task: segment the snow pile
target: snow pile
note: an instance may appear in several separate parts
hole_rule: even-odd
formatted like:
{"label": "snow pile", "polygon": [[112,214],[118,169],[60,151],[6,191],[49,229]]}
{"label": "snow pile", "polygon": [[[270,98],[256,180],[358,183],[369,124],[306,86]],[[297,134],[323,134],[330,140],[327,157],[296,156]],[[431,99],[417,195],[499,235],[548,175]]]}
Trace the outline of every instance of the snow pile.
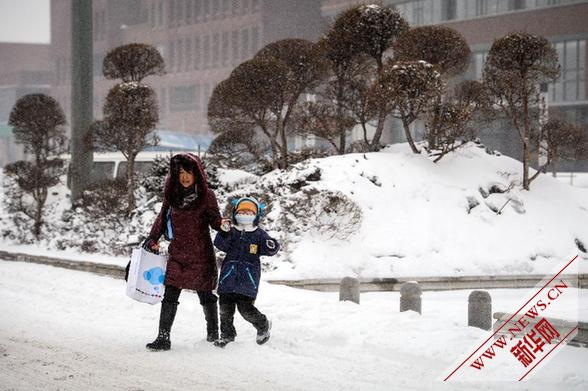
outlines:
{"label": "snow pile", "polygon": [[393,145],[378,153],[344,155],[306,161],[284,172],[275,171],[225,196],[253,193],[269,197],[270,211],[264,222],[266,228],[285,242],[286,247],[278,259],[267,259],[270,279],[337,278],[347,276],[382,278],[404,276],[447,275],[544,274],[566,261],[586,247],[588,235],[584,225],[588,219],[588,192],[583,189],[573,188],[547,175],[542,176],[532,183],[531,191],[521,190],[521,163],[511,158],[487,152],[482,146],[472,143],[435,164],[425,154],[414,155],[406,144]]}
{"label": "snow pile", "polygon": [[[588,245],[588,190],[572,187],[548,175],[542,175],[531,184],[531,191],[521,190],[521,163],[511,158],[488,152],[480,145],[471,143],[435,163],[424,154],[414,155],[407,144],[396,144],[376,153],[352,154],[304,161],[286,170],[277,170],[260,177],[237,170],[212,169],[210,175],[223,214],[228,215],[230,199],[247,195],[259,196],[267,205],[267,214],[261,225],[284,245],[278,256],[263,259],[266,277],[271,279],[336,278],[351,276],[366,278],[443,275],[545,274],[578,253],[586,260],[584,250]],[[127,241],[146,235],[161,206],[157,199],[143,198],[130,223],[106,226],[71,212],[47,218],[57,228],[45,230],[48,237],[42,245],[54,249],[68,249],[64,243],[84,249],[78,242],[88,241],[90,250],[108,254],[122,254]]]}

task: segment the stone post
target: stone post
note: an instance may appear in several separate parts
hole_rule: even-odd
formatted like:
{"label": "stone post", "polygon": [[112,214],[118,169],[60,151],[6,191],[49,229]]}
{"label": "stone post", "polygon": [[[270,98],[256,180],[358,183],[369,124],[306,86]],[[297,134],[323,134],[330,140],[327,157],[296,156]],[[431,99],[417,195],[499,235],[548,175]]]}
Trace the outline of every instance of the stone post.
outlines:
{"label": "stone post", "polygon": [[350,277],[346,277],[342,279],[340,286],[340,292],[339,301],[345,301],[349,300],[358,304],[360,303],[360,283],[358,279]]}
{"label": "stone post", "polygon": [[400,291],[400,312],[411,310],[419,313],[420,315],[422,312],[422,307],[421,309],[422,299],[421,301],[422,290],[417,282],[407,282],[402,285]]}
{"label": "stone post", "polygon": [[492,326],[492,313],[491,296],[487,291],[475,290],[470,293],[468,300],[468,326],[477,327],[486,330],[490,330]]}

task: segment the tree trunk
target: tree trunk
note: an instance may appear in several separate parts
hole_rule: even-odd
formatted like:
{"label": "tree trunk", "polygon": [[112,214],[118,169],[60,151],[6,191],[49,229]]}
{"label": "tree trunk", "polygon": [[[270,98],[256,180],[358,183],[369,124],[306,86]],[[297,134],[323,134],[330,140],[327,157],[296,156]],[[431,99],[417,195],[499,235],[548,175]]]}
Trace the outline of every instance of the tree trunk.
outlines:
{"label": "tree trunk", "polygon": [[[528,97],[525,91],[523,98],[524,122],[523,157],[523,187],[525,190],[529,190],[530,181],[529,180],[529,171],[530,153],[529,142],[530,144],[529,135],[529,122],[528,101]],[[526,85],[526,83],[523,84]]]}
{"label": "tree trunk", "polygon": [[420,152],[421,151],[417,149],[411,134],[410,132],[409,125],[410,125],[404,115],[401,115],[401,118],[406,138],[414,154],[419,154]]}
{"label": "tree trunk", "polygon": [[342,101],[343,93],[343,89],[342,82],[340,81],[338,82],[337,97],[337,107],[336,122],[337,130],[339,131],[340,137],[339,150],[339,154],[341,155],[345,154],[346,144],[346,129],[343,129],[342,121],[343,107]]}
{"label": "tree trunk", "polygon": [[130,154],[127,163],[127,170],[126,174],[127,178],[127,215],[130,215],[131,213],[136,207],[134,192],[135,188],[134,177],[134,166],[135,162],[136,154]]}
{"label": "tree trunk", "polygon": [[373,139],[369,145],[369,149],[372,153],[379,150],[380,139],[383,132],[383,130],[385,123],[386,116],[383,111],[380,111],[378,116],[378,120],[376,128]]}

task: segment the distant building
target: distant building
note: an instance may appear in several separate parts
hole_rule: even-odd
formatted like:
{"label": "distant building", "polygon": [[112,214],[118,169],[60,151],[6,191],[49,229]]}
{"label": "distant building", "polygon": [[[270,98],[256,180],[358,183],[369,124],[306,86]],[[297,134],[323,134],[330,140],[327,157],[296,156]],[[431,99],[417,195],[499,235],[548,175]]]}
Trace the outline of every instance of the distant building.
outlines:
{"label": "distant building", "polygon": [[[94,113],[97,118],[101,118],[104,98],[114,82],[102,78],[102,60],[109,50],[120,45],[133,42],[147,43],[157,47],[165,58],[167,75],[150,77],[145,80],[157,93],[160,106],[160,127],[173,130],[203,134],[209,133],[207,118],[207,103],[214,87],[231,73],[236,65],[253,57],[258,50],[270,42],[286,38],[303,38],[316,41],[321,31],[320,1],[311,0],[121,0],[94,0],[94,76],[95,80],[94,103]],[[52,57],[55,80],[52,92],[70,113],[70,16],[71,0],[53,0],[51,4],[52,10]]]}
{"label": "distant building", "polygon": [[24,155],[20,146],[13,143],[12,128],[7,125],[10,113],[14,105],[19,98],[30,93],[49,93],[51,80],[49,53],[50,46],[46,44],[0,43],[0,167],[11,161],[22,159]]}
{"label": "distant building", "polygon": [[[442,24],[456,29],[465,37],[473,52],[471,65],[465,76],[468,80],[481,78],[485,58],[494,40],[514,31],[521,31],[543,36],[553,43],[558,53],[562,69],[560,79],[555,83],[549,85],[549,112],[551,116],[562,116],[574,122],[582,124],[588,128],[588,101],[587,97],[588,77],[586,42],[588,38],[588,0],[390,0],[374,1],[392,6],[400,10],[411,26]],[[483,141],[491,147],[511,156],[520,157],[520,141],[512,131],[505,126],[500,126],[485,134]],[[322,14],[327,23],[343,10],[354,5],[368,3],[364,1],[341,0],[322,0]],[[562,162],[557,169],[564,171],[588,171],[588,162]],[[404,141],[404,137],[398,126],[392,126],[387,136],[387,141]]]}

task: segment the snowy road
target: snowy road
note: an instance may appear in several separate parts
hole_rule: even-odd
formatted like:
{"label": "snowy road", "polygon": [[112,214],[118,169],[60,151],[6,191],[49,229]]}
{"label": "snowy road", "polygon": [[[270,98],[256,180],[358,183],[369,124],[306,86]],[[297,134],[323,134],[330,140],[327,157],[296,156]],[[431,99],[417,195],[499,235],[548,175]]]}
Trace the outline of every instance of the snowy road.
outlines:
{"label": "snowy road", "polygon": [[[172,334],[172,351],[163,353],[147,352],[143,345],[155,336],[159,307],[140,304],[125,297],[122,281],[90,274],[38,265],[0,261],[0,390],[333,390],[386,390],[457,389],[500,390],[517,389],[566,390],[588,388],[588,376],[583,363],[588,362],[588,349],[566,347],[529,382],[449,383],[442,384],[437,381],[457,357],[468,351],[484,331],[463,326],[468,292],[425,293],[423,300],[423,317],[411,312],[398,313],[398,293],[363,293],[361,306],[337,302],[337,294],[303,291],[280,286],[262,284],[258,307],[273,319],[273,336],[266,346],[257,346],[254,341],[254,329],[236,316],[238,340],[223,351],[204,342],[205,329],[203,316],[196,295],[184,292]],[[506,292],[498,296],[497,305],[510,306],[518,294]]]}

